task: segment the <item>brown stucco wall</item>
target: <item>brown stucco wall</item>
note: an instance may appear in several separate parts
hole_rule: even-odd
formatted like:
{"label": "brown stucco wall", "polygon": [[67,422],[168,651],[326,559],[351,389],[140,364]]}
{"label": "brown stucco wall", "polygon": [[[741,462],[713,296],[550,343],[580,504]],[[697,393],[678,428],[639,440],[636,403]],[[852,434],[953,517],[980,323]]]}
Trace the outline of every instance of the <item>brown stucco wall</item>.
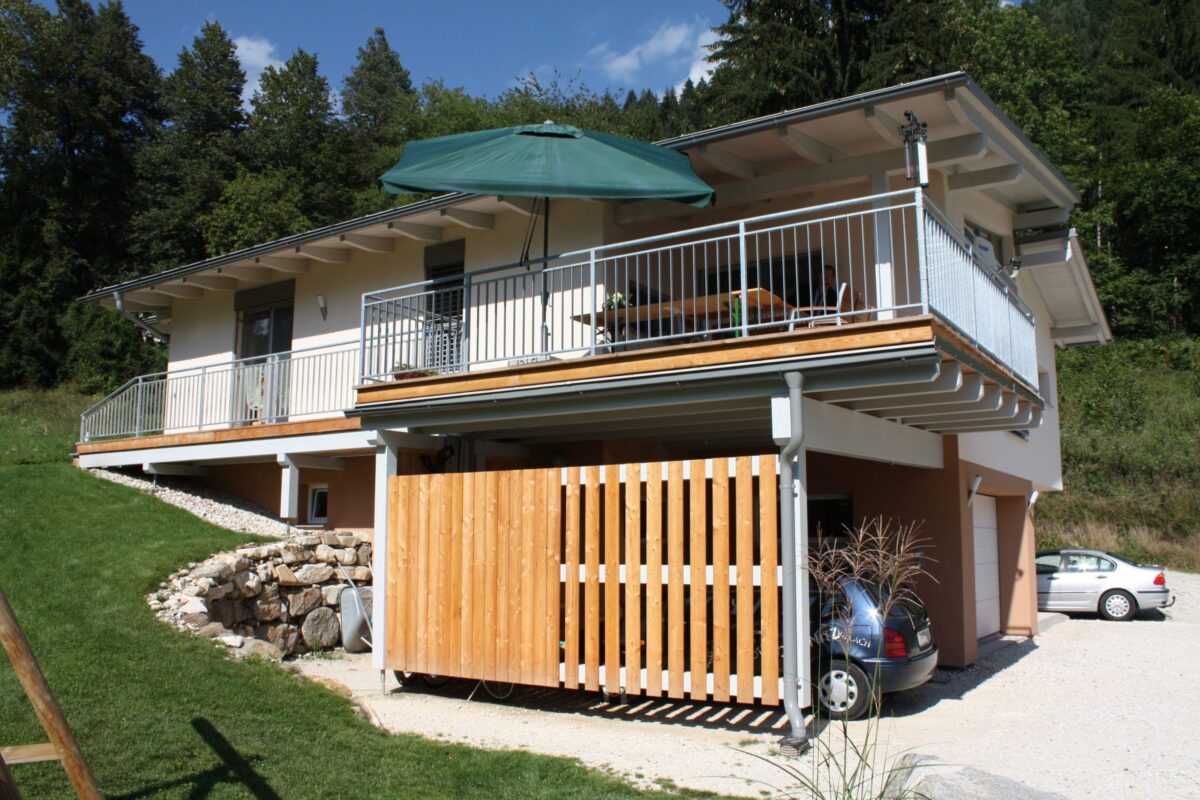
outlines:
{"label": "brown stucco wall", "polygon": [[273,514],[278,514],[280,505],[281,471],[278,465],[272,462],[251,463],[208,466],[206,476],[200,480],[212,488],[239,497],[255,504]]}

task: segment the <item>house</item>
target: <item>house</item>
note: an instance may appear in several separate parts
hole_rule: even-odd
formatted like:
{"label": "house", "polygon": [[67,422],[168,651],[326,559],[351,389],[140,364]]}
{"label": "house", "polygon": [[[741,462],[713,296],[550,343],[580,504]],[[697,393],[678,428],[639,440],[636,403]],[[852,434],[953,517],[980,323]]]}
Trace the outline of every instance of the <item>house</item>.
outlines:
{"label": "house", "polygon": [[1054,349],[1112,338],[1068,214],[1080,199],[1068,182],[967,75],[958,72],[687,135],[661,143],[686,153],[718,199],[704,210],[665,201],[555,201],[548,262],[521,262],[521,247],[539,218],[529,198],[445,195],[104,288],[88,296],[169,337],[169,371],[135,378],[83,414],[78,456],[81,467],[139,467],[148,473],[189,475],[274,509],[298,523],[375,530],[379,667],[537,684],[768,703],[793,702],[773,654],[782,642],[799,655],[783,669],[807,680],[804,554],[808,541],[874,515],[923,524],[935,580],[922,587],[945,665],[967,666],[991,634],[1036,634],[1033,506],[1037,493],[1062,489]]}

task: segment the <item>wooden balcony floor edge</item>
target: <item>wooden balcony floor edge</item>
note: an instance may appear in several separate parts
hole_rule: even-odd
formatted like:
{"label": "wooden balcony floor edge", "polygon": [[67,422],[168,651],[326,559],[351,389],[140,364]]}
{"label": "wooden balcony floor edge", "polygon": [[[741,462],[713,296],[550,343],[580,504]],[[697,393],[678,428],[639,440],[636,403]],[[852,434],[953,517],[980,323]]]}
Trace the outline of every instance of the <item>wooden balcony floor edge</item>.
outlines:
{"label": "wooden balcony floor edge", "polygon": [[356,430],[362,429],[360,418],[332,417],[323,419],[245,426],[206,431],[130,437],[77,443],[77,452],[82,455],[97,453],[224,442]]}
{"label": "wooden balcony floor edge", "polygon": [[542,362],[462,374],[443,375],[356,387],[356,402],[359,407],[379,403],[604,378],[631,376],[644,373],[752,362],[782,358],[931,342],[935,339],[934,321],[929,315],[891,320],[855,323],[707,342],[664,346],[616,354]]}

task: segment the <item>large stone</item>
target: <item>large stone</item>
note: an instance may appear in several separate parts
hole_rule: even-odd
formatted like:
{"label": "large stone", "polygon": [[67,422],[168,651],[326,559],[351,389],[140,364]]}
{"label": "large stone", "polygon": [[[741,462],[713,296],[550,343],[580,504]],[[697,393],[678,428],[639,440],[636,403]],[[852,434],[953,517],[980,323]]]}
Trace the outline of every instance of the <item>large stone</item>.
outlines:
{"label": "large stone", "polygon": [[333,564],[338,562],[338,550],[326,544],[319,544],[315,550],[315,556],[318,561],[328,564]]}
{"label": "large stone", "polygon": [[331,579],[334,575],[334,571],[331,567],[317,564],[306,564],[293,572],[293,577],[296,585],[308,585],[322,583]]}
{"label": "large stone", "polygon": [[211,618],[222,623],[226,627],[231,629],[241,622],[249,618],[250,612],[240,600],[222,600],[211,604],[209,614]]}
{"label": "large stone", "polygon": [[340,593],[344,587],[341,585],[328,585],[321,587],[323,598],[323,603],[328,606],[337,607],[339,602]]}
{"label": "large stone", "polygon": [[280,555],[284,564],[289,565],[306,562],[312,560],[312,554],[310,550],[292,542],[288,542],[281,549]]}
{"label": "large stone", "polygon": [[326,531],[321,534],[321,539],[324,544],[334,547],[340,546],[340,540],[338,534],[332,531]]}
{"label": "large stone", "polygon": [[292,591],[287,594],[288,612],[292,618],[302,617],[322,604],[322,593],[321,588],[310,586],[301,590]]}
{"label": "large stone", "polygon": [[301,644],[300,631],[297,626],[289,624],[280,624],[266,627],[264,639],[276,647],[285,655],[290,654],[297,651]]}
{"label": "large stone", "polygon": [[258,595],[262,590],[262,581],[256,573],[247,570],[235,574],[232,578],[232,582],[238,594],[244,598],[248,598]]}
{"label": "large stone", "polygon": [[222,636],[228,635],[232,632],[218,622],[211,622],[201,627],[197,632],[198,635],[213,638],[218,638]]}
{"label": "large stone", "polygon": [[214,585],[207,590],[206,597],[211,600],[219,600],[230,597],[231,595],[240,596],[232,581]]}
{"label": "large stone", "polygon": [[360,545],[357,549],[357,563],[360,565],[367,565],[370,563],[372,552],[372,546],[368,543]]}
{"label": "large stone", "polygon": [[350,566],[355,564],[358,556],[355,549],[349,547],[336,551],[336,555],[338,563],[345,566]]}
{"label": "large stone", "polygon": [[357,583],[372,581],[372,574],[370,568],[365,566],[354,566],[346,568],[346,572],[350,579]]}
{"label": "large stone", "polygon": [[281,564],[274,567],[274,579],[281,585],[288,586],[300,585],[297,577],[290,567]]}
{"label": "large stone", "polygon": [[207,603],[202,598],[193,596],[187,597],[179,608],[180,611],[185,614],[196,613],[207,613],[209,609]]}
{"label": "large stone", "polygon": [[249,568],[252,565],[249,559],[237,553],[223,553],[213,557],[213,561],[223,562],[229,565],[231,569],[235,572],[241,571]]}
{"label": "large stone", "polygon": [[249,601],[250,611],[255,618],[261,621],[269,621],[278,619],[284,614],[284,605],[280,598],[278,586],[271,584],[264,586],[261,593]]}
{"label": "large stone", "polygon": [[332,610],[323,606],[310,613],[306,618],[301,629],[305,643],[314,650],[321,650],[336,646],[340,640],[340,627],[337,616]]}
{"label": "large stone", "polygon": [[303,547],[310,548],[317,546],[323,541],[322,533],[310,533],[296,536],[293,541]]}
{"label": "large stone", "polygon": [[277,647],[269,642],[258,639],[249,639],[244,641],[242,647],[238,648],[233,652],[239,658],[257,657],[266,659],[277,660],[283,658],[283,652]]}
{"label": "large stone", "polygon": [[191,574],[193,578],[208,578],[218,582],[223,582],[228,580],[235,571],[230,563],[224,561],[214,560],[199,565],[192,569]]}
{"label": "large stone", "polygon": [[342,547],[352,548],[357,546],[362,543],[362,538],[356,534],[352,533],[342,533],[338,535],[338,540]]}

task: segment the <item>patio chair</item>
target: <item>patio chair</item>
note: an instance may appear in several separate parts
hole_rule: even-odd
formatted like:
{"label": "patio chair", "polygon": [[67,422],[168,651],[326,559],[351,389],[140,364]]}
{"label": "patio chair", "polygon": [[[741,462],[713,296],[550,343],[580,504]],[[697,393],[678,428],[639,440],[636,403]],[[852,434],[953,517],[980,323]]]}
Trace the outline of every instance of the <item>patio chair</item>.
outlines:
{"label": "patio chair", "polygon": [[817,316],[812,314],[814,307],[802,307],[792,310],[789,315],[788,331],[793,331],[799,323],[804,322],[811,328],[820,325],[842,325],[843,321],[841,311],[845,310],[845,300],[848,287],[848,283],[842,282],[839,287],[835,306],[839,313],[831,316]]}

